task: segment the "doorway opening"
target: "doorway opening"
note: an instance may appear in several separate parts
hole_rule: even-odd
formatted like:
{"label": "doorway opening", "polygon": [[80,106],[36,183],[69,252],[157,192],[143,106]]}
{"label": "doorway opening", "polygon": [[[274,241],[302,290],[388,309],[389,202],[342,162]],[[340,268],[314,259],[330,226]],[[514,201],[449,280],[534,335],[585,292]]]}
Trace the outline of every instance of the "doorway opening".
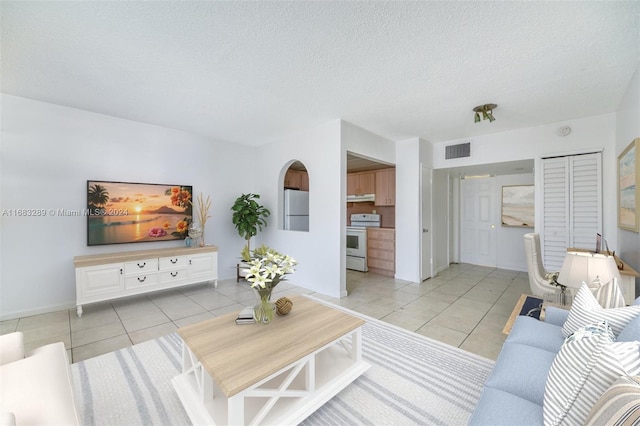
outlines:
{"label": "doorway opening", "polygon": [[309,175],[305,166],[301,161],[293,160],[288,166],[284,174],[282,187],[283,193],[283,206],[281,220],[283,230],[309,232]]}

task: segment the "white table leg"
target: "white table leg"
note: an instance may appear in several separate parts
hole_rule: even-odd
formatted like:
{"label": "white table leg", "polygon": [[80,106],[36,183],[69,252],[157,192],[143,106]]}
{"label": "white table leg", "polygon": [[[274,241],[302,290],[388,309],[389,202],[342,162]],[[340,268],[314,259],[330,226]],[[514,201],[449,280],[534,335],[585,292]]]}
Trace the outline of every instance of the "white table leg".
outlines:
{"label": "white table leg", "polygon": [[228,404],[228,425],[244,425],[244,396],[239,394],[229,398],[227,402]]}
{"label": "white table leg", "polygon": [[357,328],[352,334],[352,341],[351,356],[354,361],[359,362],[362,360],[362,343],[361,328]]}

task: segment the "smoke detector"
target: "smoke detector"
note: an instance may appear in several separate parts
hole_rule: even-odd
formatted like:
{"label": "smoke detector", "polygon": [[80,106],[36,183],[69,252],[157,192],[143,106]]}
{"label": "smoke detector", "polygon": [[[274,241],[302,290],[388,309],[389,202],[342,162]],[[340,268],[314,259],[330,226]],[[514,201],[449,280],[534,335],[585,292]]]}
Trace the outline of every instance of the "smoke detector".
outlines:
{"label": "smoke detector", "polygon": [[557,129],[557,135],[563,137],[564,137],[570,134],[572,129],[568,126],[563,126]]}

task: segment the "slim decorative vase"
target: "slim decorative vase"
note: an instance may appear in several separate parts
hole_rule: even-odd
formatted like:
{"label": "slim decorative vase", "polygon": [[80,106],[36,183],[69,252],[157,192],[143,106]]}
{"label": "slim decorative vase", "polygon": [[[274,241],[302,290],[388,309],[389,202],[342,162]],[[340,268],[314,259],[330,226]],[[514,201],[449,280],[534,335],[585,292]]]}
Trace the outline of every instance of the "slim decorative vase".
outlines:
{"label": "slim decorative vase", "polygon": [[275,304],[271,302],[272,288],[264,288],[266,289],[258,288],[255,289],[258,299],[258,303],[254,307],[254,318],[257,323],[268,324],[274,317],[276,310]]}
{"label": "slim decorative vase", "polygon": [[192,223],[188,230],[188,234],[191,239],[190,247],[199,247],[204,246],[204,240],[203,235],[204,231],[202,227],[196,223]]}

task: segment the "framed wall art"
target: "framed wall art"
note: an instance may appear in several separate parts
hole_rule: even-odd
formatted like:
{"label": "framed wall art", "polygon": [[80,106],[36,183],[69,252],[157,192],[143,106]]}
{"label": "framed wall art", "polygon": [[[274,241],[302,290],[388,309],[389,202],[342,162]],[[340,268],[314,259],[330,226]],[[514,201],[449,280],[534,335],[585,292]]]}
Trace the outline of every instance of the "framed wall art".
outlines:
{"label": "framed wall art", "polygon": [[640,144],[640,138],[636,138],[620,155],[618,159],[618,227],[625,230],[636,232],[640,232]]}
{"label": "framed wall art", "polygon": [[534,185],[513,185],[502,187],[502,199],[501,222],[502,226],[521,227],[534,227],[534,219],[535,215],[534,210],[534,204],[535,196]]}
{"label": "framed wall art", "polygon": [[163,241],[184,239],[188,234],[188,228],[192,221],[192,186],[102,181],[87,181],[87,246],[157,241]]}

